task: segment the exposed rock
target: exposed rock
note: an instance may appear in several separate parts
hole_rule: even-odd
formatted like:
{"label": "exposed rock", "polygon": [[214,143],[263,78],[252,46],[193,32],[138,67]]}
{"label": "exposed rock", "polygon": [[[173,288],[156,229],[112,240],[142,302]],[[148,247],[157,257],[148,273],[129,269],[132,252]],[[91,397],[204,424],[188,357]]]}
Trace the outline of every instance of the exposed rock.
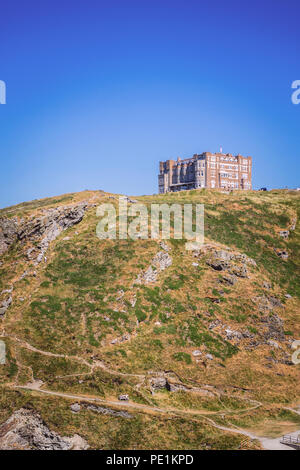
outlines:
{"label": "exposed rock", "polygon": [[86,449],[89,447],[86,441],[76,434],[72,437],[62,437],[57,433],[49,429],[38,413],[32,410],[21,408],[13,413],[11,417],[0,426],[0,450],[72,450]]}
{"label": "exposed rock", "polygon": [[196,267],[199,266],[199,263],[194,262],[193,261],[192,266]]}
{"label": "exposed rock", "polygon": [[165,389],[170,390],[170,387],[168,382],[166,378],[164,377],[154,377],[156,378],[152,378],[150,382],[152,390],[156,390]]}
{"label": "exposed rock", "polygon": [[241,332],[234,330],[229,329],[231,328],[227,328],[226,330],[225,328],[226,338],[229,340],[238,339],[236,340],[241,340],[243,338],[243,334]]}
{"label": "exposed rock", "polygon": [[273,307],[278,307],[283,308],[283,306],[280,300],[277,298],[273,296],[272,296],[268,297],[268,298],[270,302]]}
{"label": "exposed rock", "polygon": [[245,265],[241,265],[243,266],[233,266],[230,270],[230,272],[234,275],[242,278],[246,278],[248,277],[248,273],[247,269]]}
{"label": "exposed rock", "polygon": [[160,244],[161,248],[166,251],[167,251],[167,252],[171,250],[171,248],[163,241],[161,241]]}
{"label": "exposed rock", "polygon": [[2,302],[1,306],[4,307],[8,308],[12,302],[12,296],[9,296],[6,300],[2,301]]}
{"label": "exposed rock", "polygon": [[11,245],[17,240],[18,234],[18,222],[16,218],[9,219],[5,218],[0,218],[0,255],[7,251],[10,246]]}
{"label": "exposed rock", "polygon": [[284,324],[282,319],[276,314],[272,314],[265,317],[261,318],[261,322],[266,324],[267,328],[268,326],[268,330],[264,335],[264,336],[267,340],[271,340],[284,341],[285,339],[284,328]]}
{"label": "exposed rock", "polygon": [[279,232],[279,235],[285,239],[288,239],[290,231],[289,233],[289,230],[283,230]]}
{"label": "exposed rock", "polygon": [[4,218],[0,219],[0,255],[6,251],[12,243],[18,240],[23,241],[32,241],[39,242],[36,247],[32,247],[28,248],[26,254],[29,259],[33,259],[33,254],[36,263],[40,263],[44,258],[45,253],[50,243],[64,230],[80,222],[84,215],[85,211],[91,204],[84,202],[76,205],[58,207],[45,210],[43,215],[39,217],[33,217],[26,221],[14,219],[8,219]]}
{"label": "exposed rock", "polygon": [[67,443],[71,446],[69,450],[86,450],[90,447],[89,446],[86,440],[81,437],[80,435],[76,434],[74,434],[71,438],[67,437],[64,438]]}
{"label": "exposed rock", "polygon": [[228,274],[224,274],[220,280],[218,281],[229,285],[234,285],[237,281],[237,279],[235,275]]}
{"label": "exposed rock", "polygon": [[210,245],[205,245],[203,249],[204,254],[210,255],[206,261],[209,266],[213,267],[213,269],[221,271],[221,270],[225,270],[233,266],[232,262],[236,262],[245,266],[242,267],[246,268],[245,265],[249,265],[256,266],[256,262],[244,254],[238,253],[233,252],[226,249],[217,249]]}
{"label": "exposed rock", "polygon": [[271,284],[265,281],[263,283],[263,288],[268,289],[268,290],[271,289]]}
{"label": "exposed rock", "polygon": [[143,273],[138,275],[138,277],[136,281],[137,284],[143,284],[143,283],[147,284],[152,282],[156,282],[158,273],[156,272],[158,271],[154,270],[151,266]]}
{"label": "exposed rock", "polygon": [[165,253],[161,251],[156,254],[152,261],[152,264],[160,271],[162,271],[172,265],[172,259],[168,253]]}
{"label": "exposed rock", "polygon": [[161,251],[156,254],[151,263],[151,266],[144,272],[138,275],[138,277],[135,282],[137,284],[147,284],[152,282],[156,282],[159,273],[163,271],[167,268],[172,265],[172,259],[168,253],[163,251]]}
{"label": "exposed rock", "polygon": [[288,259],[288,255],[289,256],[287,251],[285,250],[275,250],[275,251],[277,255],[278,256],[283,259],[285,260]]}
{"label": "exposed rock", "polygon": [[6,312],[8,308],[12,302],[12,296],[9,296],[8,298],[3,301],[2,302],[0,305],[0,317],[4,315],[5,315]]}
{"label": "exposed rock", "polygon": [[293,297],[289,294],[285,294],[285,298],[289,299]]}
{"label": "exposed rock", "polygon": [[130,340],[131,337],[130,334],[126,334],[122,336],[119,341],[120,343]]}
{"label": "exposed rock", "polygon": [[192,353],[193,356],[196,357],[203,355],[201,354],[203,353],[199,350],[194,350]]}
{"label": "exposed rock", "polygon": [[131,414],[125,411],[118,411],[108,408],[106,408],[94,405],[85,405],[86,409],[93,411],[97,413],[106,415],[110,415],[118,417],[128,418],[129,419],[133,417]]}
{"label": "exposed rock", "polygon": [[81,405],[79,403],[75,403],[71,405],[70,408],[72,412],[76,413],[80,411],[81,409]]}
{"label": "exposed rock", "polygon": [[221,280],[218,282],[224,282],[234,286],[237,277],[245,278],[248,277],[248,266],[256,267],[257,266],[255,261],[244,254],[237,252],[233,252],[227,246],[223,249],[219,249],[213,245],[207,244],[200,249],[196,252],[194,252],[194,256],[198,256],[202,254],[206,255],[206,263],[215,270],[220,271],[227,271],[229,274],[229,278],[227,274],[223,277],[223,281]]}
{"label": "exposed rock", "polygon": [[273,308],[280,307],[278,308],[283,308],[283,306],[279,299],[275,298],[277,297],[271,296],[268,297],[264,295],[262,296],[253,298],[252,300],[256,303],[258,304],[258,306],[259,310],[263,312],[267,312],[274,309]]}
{"label": "exposed rock", "polygon": [[0,294],[1,295],[5,293],[12,293],[13,291],[13,287],[11,287],[11,288],[3,290]]}
{"label": "exposed rock", "polygon": [[213,360],[213,356],[212,355],[208,353],[208,354],[205,355],[206,358],[210,360]]}
{"label": "exposed rock", "polygon": [[277,342],[273,340],[268,340],[267,342],[270,346],[276,348],[274,349],[278,349],[279,347],[279,346],[278,342]]}
{"label": "exposed rock", "polygon": [[215,328],[221,324],[220,320],[217,319],[217,320],[210,322],[209,326],[208,326],[210,330],[214,329]]}
{"label": "exposed rock", "polygon": [[0,310],[0,317],[5,315],[7,308],[8,307],[1,307]]}
{"label": "exposed rock", "polygon": [[[224,256],[220,257],[219,258],[217,252],[216,252],[213,257],[208,259],[206,262],[206,263],[214,269],[220,271],[228,269],[230,266],[229,260],[232,258],[228,257],[228,258]],[[224,253],[228,253],[224,251],[220,251],[219,253],[221,254]]]}
{"label": "exposed rock", "polygon": [[169,386],[170,393],[171,392],[188,391],[190,390],[185,386],[181,384],[174,384],[170,383]]}
{"label": "exposed rock", "polygon": [[129,398],[128,394],[122,394],[120,395],[119,395],[118,399],[121,401],[129,401]]}
{"label": "exposed rock", "polygon": [[180,392],[182,391],[192,393],[197,393],[202,395],[205,396],[215,397],[215,394],[208,390],[203,388],[195,387],[188,387],[182,384],[174,383],[170,383],[169,385],[170,389],[169,387],[170,392]]}
{"label": "exposed rock", "polygon": [[138,202],[138,201],[134,199],[132,199],[129,197],[125,195],[124,196],[120,196],[119,199],[122,200],[123,200],[131,204],[139,203]]}

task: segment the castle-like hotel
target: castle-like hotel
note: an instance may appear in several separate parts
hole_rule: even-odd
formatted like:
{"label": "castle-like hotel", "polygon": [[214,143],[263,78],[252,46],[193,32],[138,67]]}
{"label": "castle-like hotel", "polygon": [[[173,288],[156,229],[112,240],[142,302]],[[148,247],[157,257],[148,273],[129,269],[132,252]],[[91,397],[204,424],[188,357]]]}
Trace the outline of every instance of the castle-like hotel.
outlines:
{"label": "castle-like hotel", "polygon": [[159,193],[173,192],[190,189],[207,188],[214,188],[226,190],[248,190],[252,189],[251,179],[252,173],[252,157],[244,157],[240,155],[234,156],[230,154],[204,152],[201,154],[194,154],[193,157],[181,160],[178,156],[177,161],[171,160],[160,162],[158,179]]}

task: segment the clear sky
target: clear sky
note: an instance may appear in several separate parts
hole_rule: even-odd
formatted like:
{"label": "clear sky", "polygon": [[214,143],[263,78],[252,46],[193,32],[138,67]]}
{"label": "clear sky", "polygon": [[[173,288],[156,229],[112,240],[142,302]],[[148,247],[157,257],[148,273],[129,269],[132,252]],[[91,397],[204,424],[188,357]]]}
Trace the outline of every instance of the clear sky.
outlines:
{"label": "clear sky", "polygon": [[0,145],[1,167],[0,207],[27,200],[87,189],[98,189],[129,194],[151,194],[157,191],[158,162],[169,158],[186,157],[205,151],[218,151],[221,145],[225,153],[239,153],[253,156],[253,187],[300,187],[300,105],[293,105],[291,99],[291,83],[300,78],[300,5],[298,0],[205,1],[197,0],[50,0],[11,1],[0,3],[0,78],[7,84],[7,105],[0,105]]}

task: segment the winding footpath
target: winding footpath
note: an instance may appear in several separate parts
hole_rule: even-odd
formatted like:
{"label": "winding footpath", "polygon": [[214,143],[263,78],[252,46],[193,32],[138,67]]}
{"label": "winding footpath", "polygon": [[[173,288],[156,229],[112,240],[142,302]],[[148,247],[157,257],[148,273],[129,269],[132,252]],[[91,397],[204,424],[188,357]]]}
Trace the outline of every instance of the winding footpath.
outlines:
{"label": "winding footpath", "polygon": [[[253,440],[257,439],[265,450],[293,450],[293,449],[280,443],[280,437],[273,439],[264,437],[260,437],[250,432],[233,425],[235,427],[228,427],[220,425],[213,421],[210,416],[222,414],[222,415],[239,414],[253,410],[264,405],[261,403],[253,400],[249,400],[253,406],[239,410],[232,410],[228,409],[220,411],[194,410],[189,409],[181,410],[174,408],[162,408],[144,404],[135,403],[128,401],[123,402],[103,399],[93,396],[72,394],[50,390],[42,389],[43,382],[38,380],[34,380],[26,385],[21,385],[11,384],[7,386],[11,388],[21,389],[50,396],[54,396],[72,400],[89,402],[116,407],[129,408],[145,413],[170,414],[177,416],[187,415],[196,417],[198,416],[206,420],[213,427],[223,431],[243,435]],[[77,361],[89,368],[89,371],[85,373],[72,374],[64,376],[56,376],[59,378],[92,374],[96,368],[100,368],[111,374],[127,377],[133,377],[145,380],[147,375],[141,374],[124,373],[110,369],[102,361],[95,361],[91,364],[81,357],[55,353],[41,350],[18,338],[1,332],[0,337],[5,337],[15,341],[22,347],[39,354],[47,356],[67,359]],[[300,415],[300,411],[286,407],[284,408]],[[289,435],[296,437],[300,431],[297,431]]]}

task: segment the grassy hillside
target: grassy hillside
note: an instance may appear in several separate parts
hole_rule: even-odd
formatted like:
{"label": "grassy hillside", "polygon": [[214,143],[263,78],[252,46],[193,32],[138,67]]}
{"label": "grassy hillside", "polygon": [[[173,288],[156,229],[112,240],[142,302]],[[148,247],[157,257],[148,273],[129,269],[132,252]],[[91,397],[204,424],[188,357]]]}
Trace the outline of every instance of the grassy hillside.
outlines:
{"label": "grassy hillside", "polygon": [[[299,367],[291,362],[293,340],[300,339],[299,279],[300,265],[299,193],[290,191],[220,193],[212,190],[195,190],[172,194],[135,197],[149,207],[154,203],[203,203],[205,207],[205,248],[199,252],[185,251],[185,240],[168,240],[161,247],[160,240],[100,240],[96,235],[96,206],[104,201],[118,205],[118,196],[98,191],[89,191],[20,204],[0,211],[0,220],[7,219],[23,224],[43,216],[49,209],[89,202],[82,221],[61,232],[49,245],[45,260],[37,264],[30,253],[40,249],[38,239],[25,238],[14,241],[0,258],[0,291],[12,290],[12,303],[0,319],[0,339],[4,340],[7,348],[7,364],[0,367],[0,423],[21,406],[36,408],[51,428],[68,435],[76,432],[86,439],[92,448],[138,448],[219,449],[258,448],[260,443],[244,435],[216,427],[250,429],[269,434],[275,428],[279,434],[300,428],[300,416],[288,409],[300,405]],[[128,402],[118,402],[119,394],[129,394],[131,418],[98,413],[87,408],[88,401],[96,397],[112,410],[128,409]],[[136,283],[153,263],[160,252],[171,258],[172,264],[159,272],[155,282]],[[224,251],[231,256],[221,266],[213,263]],[[72,413],[69,406],[75,401],[83,403],[80,413]],[[58,396],[56,392],[82,397],[77,400]],[[36,380],[44,382],[39,389],[31,390]],[[5,300],[10,294],[2,291],[0,301]],[[280,252],[288,253],[288,259],[281,258]],[[279,232],[289,230],[288,239]],[[42,390],[55,392],[53,396],[44,394]]]}

